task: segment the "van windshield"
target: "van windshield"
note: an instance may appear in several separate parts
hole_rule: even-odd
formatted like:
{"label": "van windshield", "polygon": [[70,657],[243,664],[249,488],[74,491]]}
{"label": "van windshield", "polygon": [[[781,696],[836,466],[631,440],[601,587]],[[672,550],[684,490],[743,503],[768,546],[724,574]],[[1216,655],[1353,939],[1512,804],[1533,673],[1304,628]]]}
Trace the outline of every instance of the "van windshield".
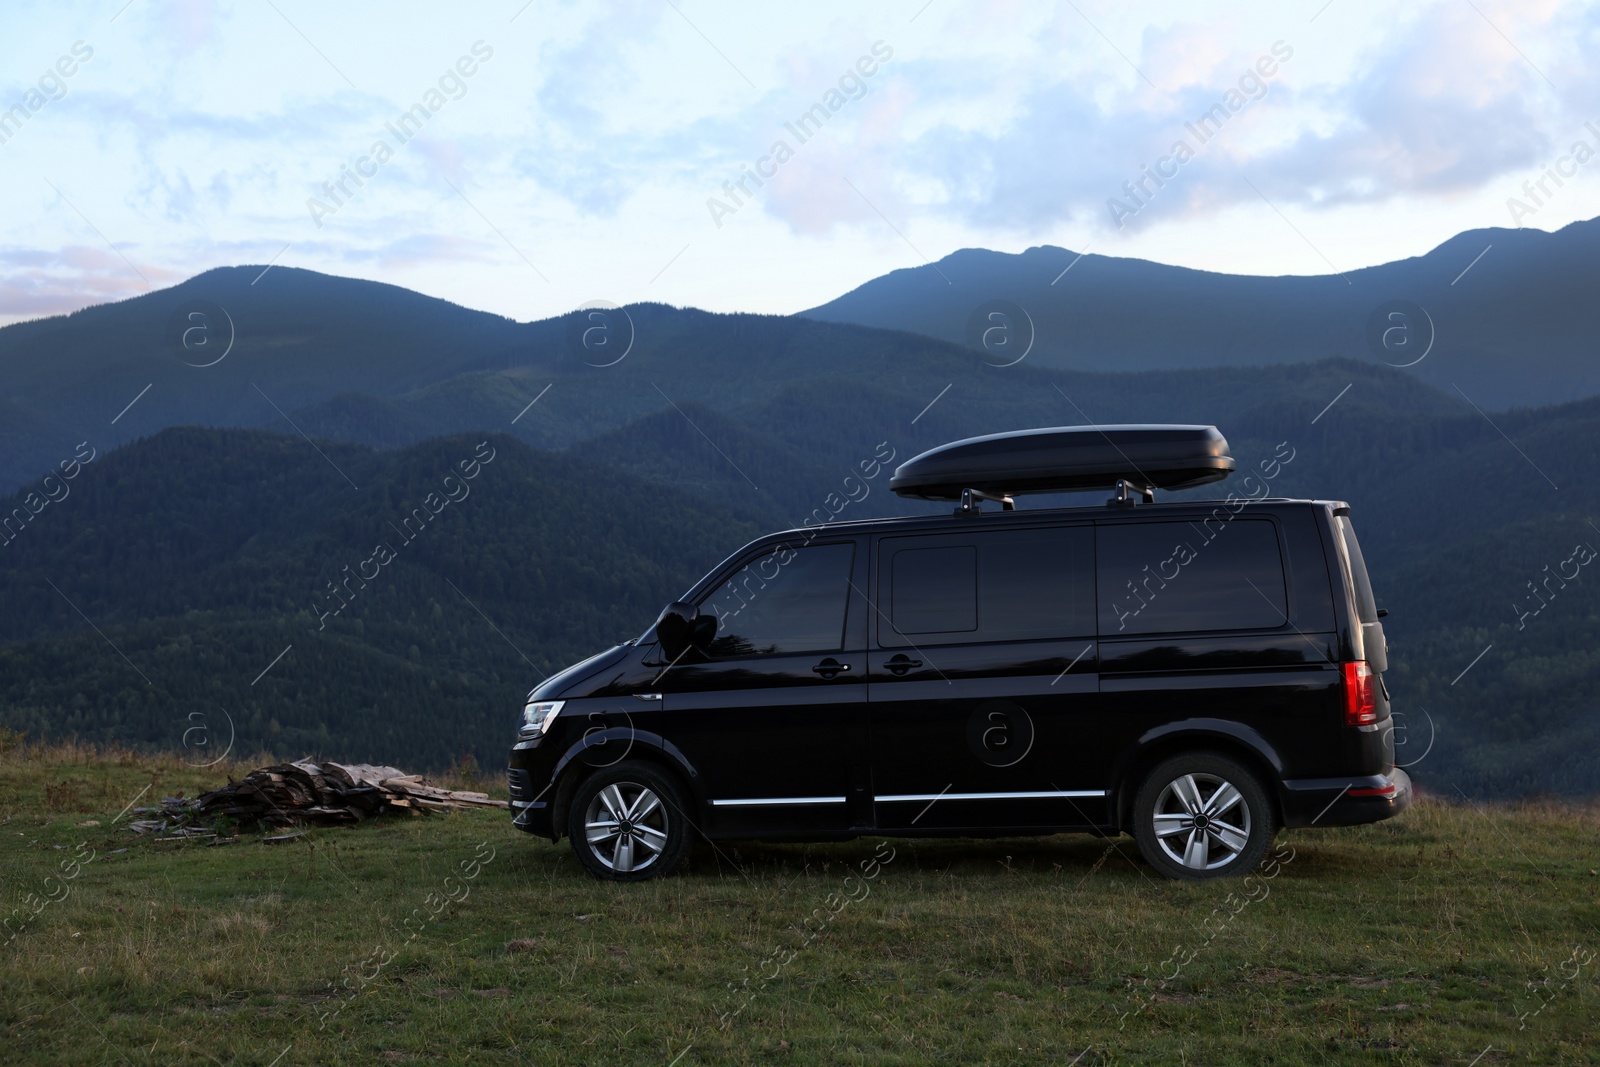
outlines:
{"label": "van windshield", "polygon": [[1357,537],[1349,517],[1342,515],[1337,518],[1339,528],[1343,537],[1351,567],[1359,617],[1362,623],[1378,622],[1377,608],[1368,573]]}

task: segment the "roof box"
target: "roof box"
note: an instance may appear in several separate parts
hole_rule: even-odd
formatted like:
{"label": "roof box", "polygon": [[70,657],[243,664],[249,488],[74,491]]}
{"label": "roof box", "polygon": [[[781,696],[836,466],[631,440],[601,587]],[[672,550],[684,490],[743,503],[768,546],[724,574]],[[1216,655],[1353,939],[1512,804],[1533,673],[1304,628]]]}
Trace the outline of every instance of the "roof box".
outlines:
{"label": "roof box", "polygon": [[922,453],[897,467],[889,486],[899,496],[931,500],[1004,499],[1017,494],[1116,489],[1124,495],[1131,489],[1149,501],[1152,489],[1175,490],[1222,480],[1236,467],[1226,440],[1214,426],[1145,424],[1038,428],[986,435],[952,442]]}

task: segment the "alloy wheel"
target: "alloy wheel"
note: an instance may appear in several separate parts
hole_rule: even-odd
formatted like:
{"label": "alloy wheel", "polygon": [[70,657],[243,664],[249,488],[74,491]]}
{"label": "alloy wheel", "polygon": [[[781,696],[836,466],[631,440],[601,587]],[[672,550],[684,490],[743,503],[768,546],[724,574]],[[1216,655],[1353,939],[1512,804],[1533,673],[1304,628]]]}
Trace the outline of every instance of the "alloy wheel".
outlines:
{"label": "alloy wheel", "polygon": [[608,869],[623,874],[641,871],[655,863],[667,847],[670,817],[661,797],[650,787],[637,783],[621,781],[606,785],[595,794],[587,808],[584,823],[585,837],[590,851],[596,860]]}
{"label": "alloy wheel", "polygon": [[1241,790],[1221,776],[1207,773],[1188,773],[1169,782],[1158,797],[1152,818],[1154,835],[1162,851],[1176,863],[1195,871],[1213,870],[1229,865],[1245,850],[1251,840],[1252,814]]}

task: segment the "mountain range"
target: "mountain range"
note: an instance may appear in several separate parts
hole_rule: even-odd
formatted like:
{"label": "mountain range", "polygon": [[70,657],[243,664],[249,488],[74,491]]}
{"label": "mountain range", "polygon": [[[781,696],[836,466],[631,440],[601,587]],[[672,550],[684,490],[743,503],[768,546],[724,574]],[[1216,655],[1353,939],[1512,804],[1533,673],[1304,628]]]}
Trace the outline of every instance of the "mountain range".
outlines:
{"label": "mountain range", "polygon": [[1600,275],[1600,220],[1588,220],[1553,232],[1498,228],[1462,232],[1421,257],[1316,276],[1260,277],[1229,275],[1045,246],[1014,254],[968,248],[932,264],[894,271],[803,314],[813,319],[916,332],[958,343],[975,341],[998,322],[995,362],[1017,357],[1031,340],[1028,361],[1052,367],[1113,371],[1298,363],[1333,357],[1377,361],[1406,370],[1443,391],[1458,392],[1488,409],[1529,406],[1600,393],[1600,303],[1592,298],[1593,280]]}
{"label": "mountain range", "polygon": [[[560,448],[685,400],[727,411],[749,410],[799,383],[838,376],[916,397],[936,377],[970,383],[984,396],[1005,394],[1024,368],[1122,373],[1222,366],[1285,366],[1336,358],[1401,369],[1462,405],[1491,412],[1600,394],[1600,304],[1590,299],[1590,280],[1600,274],[1600,219],[1551,232],[1495,229],[1468,231],[1417,258],[1317,277],[1233,276],[1049,247],[1013,254],[964,249],[929,265],[892,272],[799,316],[726,315],[655,305],[581,311],[524,324],[387,285],[285,267],[218,267],[168,289],[66,315],[0,328],[0,490],[16,488],[87,440],[104,449],[176,424],[270,428],[392,448],[451,432],[501,428],[536,446]],[[550,385],[538,416],[516,417]]]}

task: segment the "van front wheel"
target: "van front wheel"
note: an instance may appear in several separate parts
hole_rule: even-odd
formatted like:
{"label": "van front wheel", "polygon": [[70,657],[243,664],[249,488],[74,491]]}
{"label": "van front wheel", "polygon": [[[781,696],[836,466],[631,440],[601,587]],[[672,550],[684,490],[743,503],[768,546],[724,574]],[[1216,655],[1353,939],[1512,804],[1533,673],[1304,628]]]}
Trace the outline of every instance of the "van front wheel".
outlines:
{"label": "van front wheel", "polygon": [[626,762],[600,769],[577,788],[569,809],[567,833],[576,856],[589,873],[606,880],[637,881],[667,874],[682,861],[688,847],[688,815],[679,789],[668,774],[646,763]]}
{"label": "van front wheel", "polygon": [[1276,832],[1275,815],[1269,797],[1256,774],[1237,761],[1217,753],[1197,753],[1174,757],[1159,764],[1144,780],[1135,803],[1135,836],[1144,859],[1168,878],[1183,880],[1198,880],[1247,874],[1260,865]]}

